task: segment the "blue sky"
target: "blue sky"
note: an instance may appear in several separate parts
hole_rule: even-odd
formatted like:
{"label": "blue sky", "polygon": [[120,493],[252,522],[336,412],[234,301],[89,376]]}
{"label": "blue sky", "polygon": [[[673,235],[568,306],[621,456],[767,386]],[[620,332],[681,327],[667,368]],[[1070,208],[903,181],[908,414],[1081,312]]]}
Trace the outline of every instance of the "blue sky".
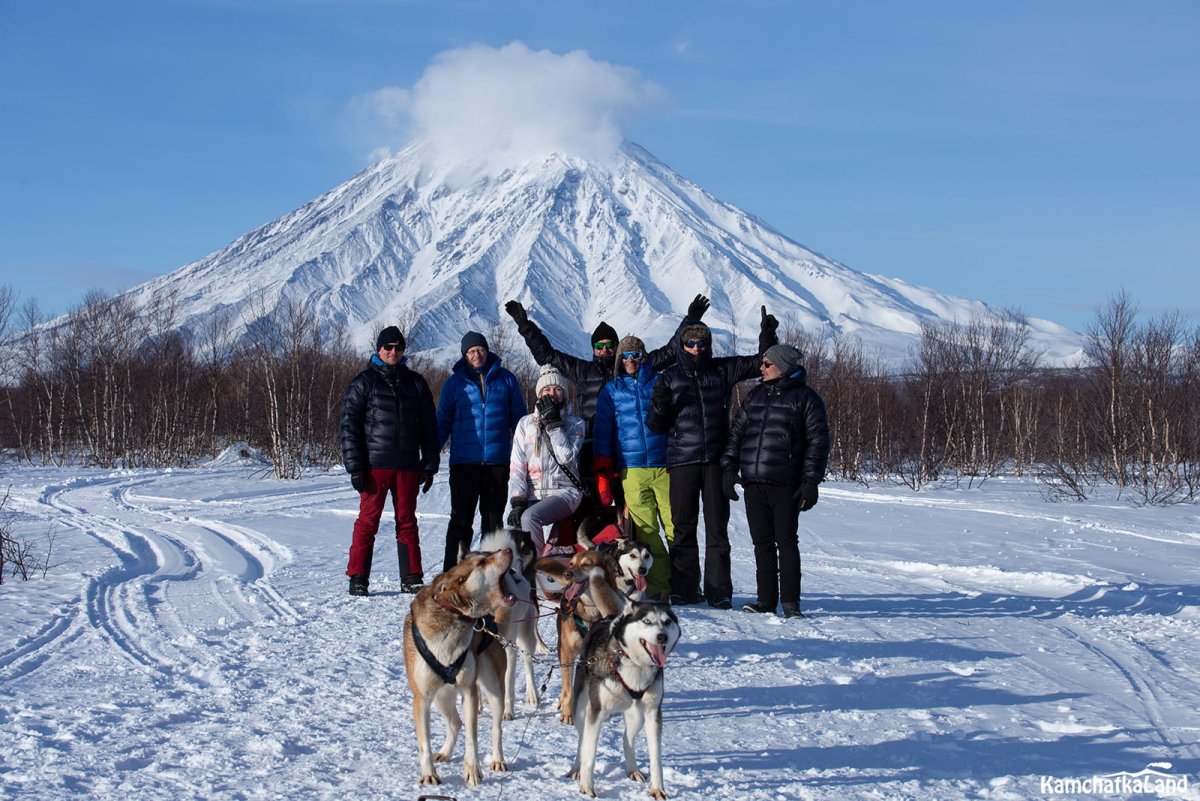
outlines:
{"label": "blue sky", "polygon": [[0,0],[0,279],[51,312],[67,310],[91,287],[116,292],[195,260],[330,189],[366,166],[375,147],[402,145],[403,129],[365,124],[355,102],[389,87],[412,88],[439,54],[476,43],[498,48],[513,42],[560,54],[583,49],[592,59],[632,70],[662,91],[658,100],[624,125],[625,135],[719,198],[752,212],[797,241],[851,267],[1014,308],[1082,330],[1096,307],[1125,287],[1148,314],[1174,309],[1200,315],[1195,284],[1200,271],[1200,6],[1193,2],[718,2],[407,2],[383,0],[201,0],[174,2]]}

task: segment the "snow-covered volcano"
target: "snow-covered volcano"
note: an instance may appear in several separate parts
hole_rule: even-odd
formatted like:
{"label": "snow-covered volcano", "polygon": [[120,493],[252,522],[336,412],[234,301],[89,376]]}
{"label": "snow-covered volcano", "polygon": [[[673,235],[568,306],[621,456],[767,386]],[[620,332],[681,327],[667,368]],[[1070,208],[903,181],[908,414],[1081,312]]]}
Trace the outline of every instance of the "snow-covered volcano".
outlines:
{"label": "snow-covered volcano", "polygon": [[[490,176],[438,166],[419,141],[289,214],[258,228],[211,255],[130,291],[142,303],[161,291],[175,296],[181,325],[194,329],[222,309],[230,309],[239,328],[286,300],[306,303],[325,325],[345,327],[356,346],[368,347],[379,327],[399,322],[406,329],[413,349],[457,356],[461,334],[508,322],[501,308],[507,299],[518,298],[557,345],[576,352],[588,352],[587,335],[600,320],[656,344],[670,334],[695,293],[708,294],[713,307],[704,320],[714,329],[717,350],[753,347],[762,304],[785,323],[826,334],[854,334],[891,361],[902,357],[913,343],[922,319],[967,319],[988,306],[889,278],[860,273],[805,248],[751,215],[714,198],[635,145],[627,144],[608,165],[557,153]],[[1054,363],[1066,360],[1079,351],[1079,336],[1052,322],[1033,320],[1035,342]]]}

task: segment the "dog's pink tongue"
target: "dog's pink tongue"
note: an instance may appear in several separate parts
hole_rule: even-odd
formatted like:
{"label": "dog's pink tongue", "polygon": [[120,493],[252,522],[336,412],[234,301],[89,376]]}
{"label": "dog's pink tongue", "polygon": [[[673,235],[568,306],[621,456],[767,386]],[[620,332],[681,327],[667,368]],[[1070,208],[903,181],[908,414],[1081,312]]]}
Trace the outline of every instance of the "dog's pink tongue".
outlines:
{"label": "dog's pink tongue", "polygon": [[635,574],[633,580],[637,591],[641,592],[645,592],[647,586],[647,582],[645,576],[640,574]]}
{"label": "dog's pink tongue", "polygon": [[653,663],[660,667],[665,667],[667,660],[667,652],[662,646],[646,642],[645,647]]}

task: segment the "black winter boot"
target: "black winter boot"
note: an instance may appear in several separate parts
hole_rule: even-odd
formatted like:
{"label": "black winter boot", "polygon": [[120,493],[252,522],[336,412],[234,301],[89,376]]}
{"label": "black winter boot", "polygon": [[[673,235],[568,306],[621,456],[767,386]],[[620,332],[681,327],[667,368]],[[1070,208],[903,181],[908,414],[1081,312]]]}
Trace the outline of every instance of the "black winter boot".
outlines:
{"label": "black winter boot", "polygon": [[757,602],[752,603],[748,603],[742,606],[742,611],[752,613],[772,613],[776,610],[774,606],[769,606],[763,603]]}
{"label": "black winter boot", "polygon": [[369,581],[367,575],[356,575],[349,578],[349,594],[352,596],[359,596],[364,597],[368,596],[368,587]]}
{"label": "black winter boot", "polygon": [[414,594],[420,591],[424,586],[422,576],[417,574],[410,574],[401,578],[401,593]]}

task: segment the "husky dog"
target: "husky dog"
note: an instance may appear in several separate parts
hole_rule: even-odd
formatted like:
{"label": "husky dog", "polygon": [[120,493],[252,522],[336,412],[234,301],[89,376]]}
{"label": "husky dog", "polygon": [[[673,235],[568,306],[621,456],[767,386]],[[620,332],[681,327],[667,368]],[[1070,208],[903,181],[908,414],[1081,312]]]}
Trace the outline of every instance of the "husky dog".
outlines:
{"label": "husky dog", "polygon": [[584,520],[576,533],[577,541],[585,548],[611,554],[617,565],[617,588],[632,600],[639,601],[644,599],[646,587],[646,577],[653,563],[653,556],[648,546],[636,539],[636,526],[626,506],[614,520],[605,515],[594,515]]}
{"label": "husky dog", "polygon": [[[412,693],[414,722],[419,752],[421,784],[440,785],[433,761],[447,761],[455,746],[461,726],[466,725],[463,779],[473,788],[483,780],[478,760],[479,687],[486,693],[492,717],[492,749],[488,764],[493,771],[508,770],[503,757],[501,726],[505,653],[482,628],[481,620],[499,608],[511,607],[517,601],[509,574],[513,554],[507,547],[490,554],[471,553],[416,594],[403,624],[403,651],[407,678]],[[446,739],[435,756],[432,752],[430,733],[430,709],[435,705],[446,721]],[[457,708],[457,694],[464,696],[461,720]]]}
{"label": "husky dog", "polygon": [[630,602],[616,587],[616,566],[611,556],[592,550],[584,550],[576,553],[566,565],[553,557],[542,557],[536,564],[543,575],[563,587],[557,618],[557,655],[563,674],[559,705],[560,721],[571,724],[573,713],[573,671],[589,628],[603,618],[620,614]]}
{"label": "husky dog", "polygon": [[625,728],[623,740],[626,775],[634,781],[645,782],[645,776],[637,767],[634,740],[643,725],[646,729],[650,775],[650,796],[665,800],[662,764],[662,726],[663,672],[669,655],[681,636],[677,616],[668,605],[656,603],[635,603],[617,616],[594,626],[587,637],[574,678],[574,721],[578,736],[578,749],[571,776],[579,780],[581,794],[596,797],[593,782],[598,741],[602,725],[615,713],[623,713]]}
{"label": "husky dog", "polygon": [[647,585],[646,577],[655,559],[648,545],[630,538],[622,538],[612,543],[614,549],[612,554],[618,568],[616,577],[618,589],[633,601],[638,602],[644,600]]}
{"label": "husky dog", "polygon": [[530,707],[536,707],[538,703],[533,654],[537,644],[537,610],[533,588],[536,548],[529,533],[520,529],[501,529],[483,536],[480,543],[480,551],[492,551],[507,548],[514,554],[509,576],[515,586],[516,602],[513,606],[499,609],[494,616],[497,628],[506,648],[507,656],[504,683],[504,718],[511,721],[515,716],[515,695],[518,651],[523,662],[526,688],[525,701]]}

